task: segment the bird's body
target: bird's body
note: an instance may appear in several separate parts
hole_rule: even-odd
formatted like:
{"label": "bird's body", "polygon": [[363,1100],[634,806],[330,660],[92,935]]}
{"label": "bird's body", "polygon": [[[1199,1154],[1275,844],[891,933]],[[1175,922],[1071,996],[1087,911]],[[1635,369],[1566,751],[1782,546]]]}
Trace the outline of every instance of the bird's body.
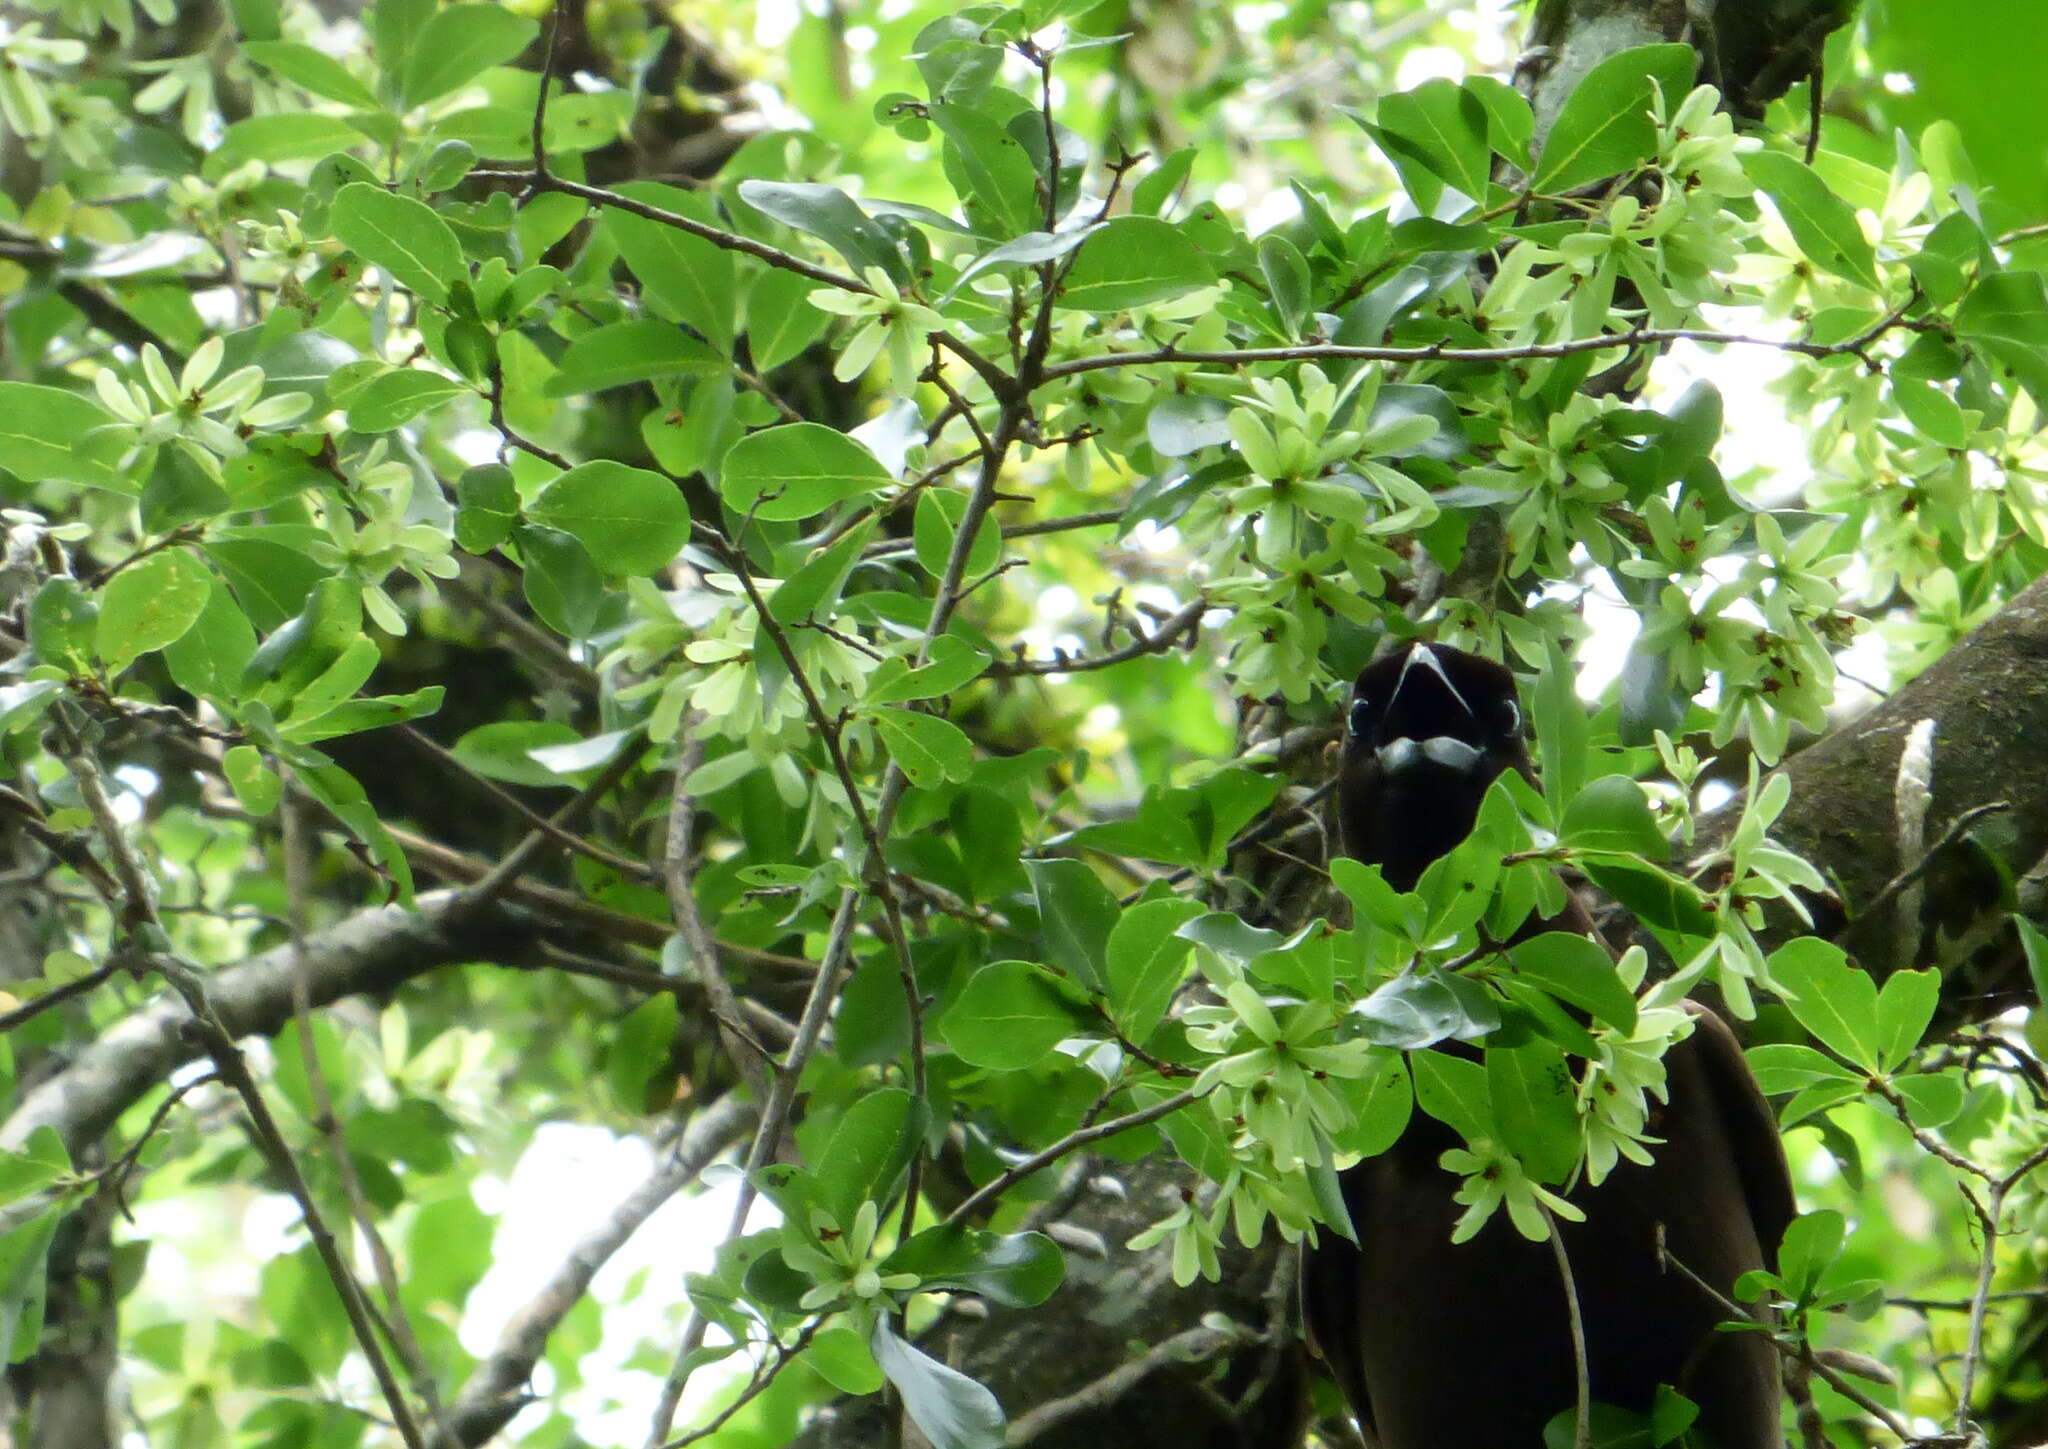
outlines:
{"label": "bird's body", "polygon": [[[1545,1423],[1577,1403],[1577,1371],[1563,1278],[1551,1244],[1527,1241],[1500,1213],[1466,1243],[1452,1244],[1457,1180],[1438,1160],[1462,1142],[1451,1128],[1418,1114],[1396,1145],[1341,1175],[1358,1245],[1330,1237],[1304,1257],[1303,1296],[1306,1325],[1375,1449],[1538,1449]],[[1667,1103],[1653,1114],[1654,1162],[1619,1164],[1597,1188],[1581,1186],[1568,1196],[1586,1220],[1560,1224],[1583,1325],[1591,1399],[1648,1413],[1660,1385],[1672,1385],[1700,1406],[1700,1441],[1724,1449],[1779,1449],[1777,1351],[1760,1334],[1715,1332],[1727,1311],[1663,1258],[1665,1252],[1726,1297],[1742,1272],[1769,1264],[1794,1205],[1774,1120],[1726,1024],[1702,1009],[1689,1036],[1666,1054]],[[1529,770],[1512,676],[1502,665],[1440,646],[1421,645],[1373,665],[1359,678],[1338,802],[1346,849],[1403,889],[1469,833],[1485,790],[1504,769]],[[1578,906],[1530,929],[1586,929],[1590,924]]]}

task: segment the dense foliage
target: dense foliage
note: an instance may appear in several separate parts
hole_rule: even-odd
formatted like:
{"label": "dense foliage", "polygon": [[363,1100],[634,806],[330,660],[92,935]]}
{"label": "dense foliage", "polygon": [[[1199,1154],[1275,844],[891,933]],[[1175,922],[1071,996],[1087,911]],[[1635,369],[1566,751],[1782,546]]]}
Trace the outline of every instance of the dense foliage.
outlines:
{"label": "dense foliage", "polygon": [[[293,0],[48,0],[0,21],[0,270],[7,954],[0,1314],[18,1442],[64,1445],[60,1403],[168,1445],[532,1442],[782,1444],[825,1398],[884,1392],[939,1449],[998,1444],[1022,1412],[916,1343],[964,1300],[1033,1311],[1060,1288],[1063,1251],[1162,1255],[1191,1292],[1241,1243],[1348,1230],[1334,1176],[1425,1112],[1457,1129],[1465,1234],[1498,1212],[1539,1240],[1571,1185],[1652,1153],[1663,1056],[1704,988],[1752,1027],[1808,1199],[1776,1274],[1745,1287],[1785,1308],[1788,1355],[1820,1342],[1869,1354],[1861,1378],[1822,1364],[1814,1412],[1840,1445],[1966,1431],[1973,1402],[2029,1400],[2027,1287],[2038,1275],[2042,1073],[2025,1014],[1958,1028],[1939,973],[1988,938],[1911,928],[1891,960],[1853,960],[1809,912],[1841,907],[1823,870],[1773,839],[1791,784],[1771,769],[1871,695],[1841,670],[1907,680],[2048,566],[2048,290],[2038,269],[2039,126],[2015,143],[1995,59],[1913,43],[1923,19],[1874,10],[1827,47],[1833,114],[1808,157],[1804,84],[1739,124],[1694,42],[1619,48],[1548,94],[1543,53],[1514,69],[1509,17],[1437,7],[863,3],[780,9],[382,0],[361,16]],[[1521,670],[1541,785],[1504,777],[1472,838],[1403,895],[1324,841],[1321,761],[1348,678],[1378,651],[1418,636],[1484,651]],[[515,1161],[557,1121],[645,1138],[654,1174],[580,1245],[555,1240],[511,1323],[471,1321]],[[677,1308],[602,1322],[589,1279],[642,1219],[726,1154],[716,1249],[606,1293]],[[1084,1167],[1164,1155],[1188,1169],[1183,1204],[1125,1242],[1068,1223]],[[1898,774],[1900,860],[1960,846],[2014,898],[1996,811],[1929,820],[1933,741],[1918,733]],[[1639,928],[1623,960],[1562,933],[1497,946],[1564,898],[1563,870],[1592,884]],[[1787,419],[1806,451],[1733,465],[1734,433]],[[1292,1342],[1281,1320],[1214,1330],[1193,1356]],[[1860,910],[1918,909],[1918,870]]]}

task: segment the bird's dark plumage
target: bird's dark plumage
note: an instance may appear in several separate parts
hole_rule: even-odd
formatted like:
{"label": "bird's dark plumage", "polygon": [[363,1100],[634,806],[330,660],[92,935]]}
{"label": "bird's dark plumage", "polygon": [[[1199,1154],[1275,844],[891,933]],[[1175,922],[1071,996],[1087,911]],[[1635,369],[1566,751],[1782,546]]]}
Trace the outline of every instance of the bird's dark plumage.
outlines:
{"label": "bird's dark plumage", "polygon": [[[1576,1372],[1563,1285],[1551,1246],[1526,1241],[1500,1213],[1468,1243],[1452,1244],[1457,1180],[1438,1160],[1462,1142],[1451,1128],[1418,1114],[1394,1148],[1343,1173],[1342,1188],[1359,1244],[1329,1236],[1303,1260],[1303,1301],[1308,1330],[1376,1449],[1539,1449],[1544,1424],[1576,1403]],[[1673,1385],[1701,1407],[1697,1433],[1716,1449],[1779,1449],[1780,1372],[1775,1349],[1758,1333],[1715,1333],[1725,1310],[1660,1259],[1659,1245],[1726,1296],[1742,1272],[1770,1264],[1795,1207],[1775,1121],[1726,1024],[1698,1009],[1693,1032],[1666,1055],[1668,1102],[1650,1122],[1661,1143],[1648,1167],[1624,1161],[1596,1189],[1582,1185],[1568,1196],[1586,1221],[1558,1224],[1575,1278],[1594,1400],[1647,1413],[1661,1384]],[[1485,791],[1505,769],[1531,773],[1513,676],[1503,665],[1443,646],[1421,644],[1373,663],[1356,680],[1336,806],[1345,849],[1403,890],[1470,833]],[[1591,929],[1576,901],[1564,915],[1525,931]]]}

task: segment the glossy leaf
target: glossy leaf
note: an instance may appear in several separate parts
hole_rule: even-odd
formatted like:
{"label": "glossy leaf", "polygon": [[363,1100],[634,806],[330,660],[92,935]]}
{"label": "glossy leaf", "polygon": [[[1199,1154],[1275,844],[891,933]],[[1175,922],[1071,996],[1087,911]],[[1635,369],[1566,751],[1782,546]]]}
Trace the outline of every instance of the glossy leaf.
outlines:
{"label": "glossy leaf", "polygon": [[335,235],[361,257],[385,270],[397,283],[430,302],[446,302],[451,282],[468,274],[454,232],[430,207],[412,198],[391,193],[375,185],[359,182],[343,187],[332,204],[331,221]]}
{"label": "glossy leaf", "polygon": [[810,517],[835,503],[888,487],[893,479],[871,452],[842,432],[817,423],[799,422],[766,429],[741,438],[725,457],[720,476],[720,495],[733,512],[772,521],[792,521]]}
{"label": "glossy leaf", "polygon": [[659,474],[602,459],[580,465],[549,482],[527,507],[526,516],[535,522],[572,535],[584,545],[601,571],[614,575],[648,574],[669,564],[689,538],[689,508],[676,484]]}
{"label": "glossy leaf", "polygon": [[1075,1031],[1075,1018],[1063,997],[1037,966],[1021,961],[997,961],[976,971],[952,1006],[937,1020],[938,1033],[955,1054],[973,1065],[997,1071],[1019,1071],[1041,1065],[1059,1043]]}

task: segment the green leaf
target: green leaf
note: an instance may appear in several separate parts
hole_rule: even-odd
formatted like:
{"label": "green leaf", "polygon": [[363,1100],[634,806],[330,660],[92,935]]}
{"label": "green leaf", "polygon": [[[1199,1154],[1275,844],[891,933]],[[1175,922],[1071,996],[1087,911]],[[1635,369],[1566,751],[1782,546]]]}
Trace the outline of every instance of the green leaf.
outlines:
{"label": "green leaf", "polygon": [[1041,1065],[1061,1041],[1076,1032],[1076,1021],[1064,997],[1036,965],[1014,960],[991,963],[975,972],[951,1007],[935,1023],[939,1036],[958,1057],[973,1065],[999,1071],[1019,1071]]}
{"label": "green leaf", "polygon": [[518,517],[519,500],[513,474],[509,468],[501,464],[485,464],[468,469],[459,477],[457,488],[458,508],[453,531],[458,545],[472,554],[487,553],[505,541]]}
{"label": "green leaf", "polygon": [[275,809],[281,797],[281,784],[259,750],[249,745],[236,745],[227,750],[222,759],[223,773],[241,806],[256,816],[266,816]]}
{"label": "green leaf", "polygon": [[452,5],[433,14],[415,35],[405,67],[402,94],[408,108],[430,101],[475,78],[489,67],[510,61],[529,45],[539,31],[536,23],[496,4],[474,3]]}
{"label": "green leaf", "polygon": [[873,721],[893,761],[900,767],[913,784],[921,788],[933,788],[948,780],[964,780],[972,769],[974,753],[972,741],[959,727],[934,715],[888,706],[864,710],[865,716]]}
{"label": "green leaf", "polygon": [[1661,869],[1618,865],[1589,860],[1582,863],[1586,874],[1601,890],[1614,898],[1647,925],[1697,938],[1711,937],[1716,931],[1716,918],[1705,909],[1698,891],[1683,880]]}
{"label": "green leaf", "polygon": [[402,723],[437,713],[446,693],[445,686],[433,685],[406,694],[343,700],[315,715],[303,718],[295,711],[293,719],[280,730],[281,738],[305,744]]}
{"label": "green leaf", "polygon": [[1769,1043],[1748,1049],[1745,1055],[1759,1086],[1766,1094],[1775,1095],[1801,1090],[1821,1082],[1851,1081],[1861,1090],[1861,1075],[1811,1047],[1793,1043]]}
{"label": "green leaf", "polygon": [[39,718],[62,694],[64,687],[60,681],[49,678],[38,678],[0,687],[0,734],[21,729]]}
{"label": "green leaf", "polygon": [[1823,1276],[1840,1255],[1846,1232],[1846,1221],[1841,1213],[1830,1210],[1819,1210],[1800,1215],[1786,1228],[1777,1256],[1778,1274],[1795,1298],[1805,1298],[1817,1288]]}
{"label": "green leaf", "polygon": [[2015,912],[2012,918],[2020,939],[2031,979],[2036,991],[2036,1003],[2048,1003],[2048,937],[2025,916]]}
{"label": "green leaf", "polygon": [[757,277],[747,293],[745,323],[750,353],[757,371],[765,375],[797,357],[823,334],[828,324],[828,315],[808,302],[808,294],[818,287],[813,280],[781,268],[768,268]]}
{"label": "green leaf", "polygon": [[581,638],[597,627],[605,584],[587,549],[575,537],[556,529],[522,524],[515,527],[510,538],[520,553],[524,596],[544,623],[566,636]]}
{"label": "green leaf", "polygon": [[1346,1018],[1346,1027],[1373,1044],[1415,1052],[1448,1039],[1475,1040],[1501,1025],[1498,1009],[1482,987],[1465,978],[1434,970],[1404,971],[1352,1006]]}
{"label": "green leaf", "polygon": [[538,749],[579,743],[580,737],[574,728],[560,721],[496,720],[466,732],[449,750],[463,766],[490,779],[531,786],[557,786],[565,783],[561,773],[536,761],[531,753]]}
{"label": "green leaf", "polygon": [[1294,244],[1278,232],[1269,232],[1259,240],[1257,251],[1261,271],[1276,311],[1285,322],[1291,334],[1300,335],[1310,320],[1313,300],[1311,275],[1308,263]]}
{"label": "green leaf", "polygon": [[[1458,193],[1477,204],[1486,197],[1491,159],[1486,109],[1476,94],[1451,81],[1437,77],[1412,90],[1388,95],[1379,104],[1373,134],[1399,167],[1411,193],[1418,194],[1416,168],[1437,181],[1450,184]],[[1425,185],[1419,191],[1433,201],[1437,186]]]}
{"label": "green leaf", "polygon": [[1770,196],[1802,254],[1827,271],[1875,290],[1880,288],[1873,247],[1863,234],[1852,206],[1833,193],[1811,168],[1786,152],[1762,149],[1741,158],[1746,174]]}
{"label": "green leaf", "polygon": [[1203,913],[1199,904],[1179,897],[1140,903],[1124,910],[1109,934],[1104,951],[1104,973],[1111,1017],[1126,1036],[1142,1044],[1159,1027],[1185,974],[1192,942],[1178,934],[1181,927]]}
{"label": "green leaf", "polygon": [[1103,991],[1107,944],[1121,913],[1116,897],[1084,862],[1069,858],[1025,860],[1024,864],[1031,879],[1039,915],[1042,946],[1047,960],[1093,991]]}
{"label": "green leaf", "polygon": [[298,782],[368,848],[371,857],[390,880],[397,903],[409,908],[413,900],[413,881],[408,858],[389,833],[359,783],[343,769],[312,750],[294,749],[290,759]]}
{"label": "green leaf", "polygon": [[408,368],[379,374],[351,395],[347,412],[348,426],[358,432],[373,433],[389,431],[456,396],[475,393],[466,382],[422,369]]}
{"label": "green leaf", "polygon": [[970,225],[984,235],[1007,239],[1040,227],[1045,213],[1036,193],[1037,170],[1022,144],[991,116],[960,102],[940,101],[927,107],[927,117],[946,136],[942,162]]}
{"label": "green leaf", "polygon": [[985,1386],[928,1356],[896,1336],[886,1314],[876,1314],[870,1340],[875,1359],[902,1398],[904,1409],[934,1449],[1002,1449],[1005,1444],[1005,1419],[997,1399]]}
{"label": "green leaf", "polygon": [[1533,131],[1533,115],[1527,99],[1511,86],[1493,76],[1473,76],[1466,79],[1463,87],[1479,100],[1488,117],[1488,139],[1491,149],[1519,169],[1528,171],[1530,158],[1528,150]]}
{"label": "green leaf", "polygon": [[930,662],[920,668],[910,669],[908,660],[898,655],[887,659],[870,675],[864,702],[868,705],[905,702],[945,696],[981,676],[992,662],[982,652],[953,635],[943,635],[931,641]]}
{"label": "green leaf", "polygon": [[129,494],[139,493],[140,483],[111,466],[124,445],[112,432],[102,434],[104,445],[89,437],[98,429],[108,429],[114,420],[98,404],[76,393],[34,384],[0,381],[0,466],[27,484],[50,481],[71,482]]}
{"label": "green leaf", "polygon": [[765,429],[745,436],[729,450],[720,471],[720,495],[733,512],[775,522],[806,519],[840,501],[886,488],[893,480],[885,467],[861,444],[840,431],[817,423],[799,422]]}
{"label": "green leaf", "polygon": [[895,1193],[896,1185],[917,1152],[923,1129],[923,1110],[910,1093],[900,1088],[886,1088],[861,1094],[841,1115],[812,1173],[819,1190],[819,1201],[842,1229],[850,1227],[862,1202],[871,1200],[884,1207]]}
{"label": "green leaf", "polygon": [[1415,895],[1398,891],[1385,881],[1381,867],[1376,864],[1369,865],[1347,857],[1340,857],[1329,862],[1332,881],[1343,893],[1365,922],[1407,940],[1413,940],[1423,928],[1421,902]]}
{"label": "green leaf", "polygon": [[1055,233],[1029,231],[973,259],[956,274],[942,299],[942,303],[958,294],[970,279],[991,267],[1032,265],[1059,258],[1074,250],[1100,229],[1103,224],[1097,223]]}
{"label": "green leaf", "polygon": [[448,300],[450,282],[468,277],[460,247],[450,226],[425,203],[358,181],[342,188],[333,202],[330,215],[334,235],[364,259],[384,269],[398,283],[425,300],[442,304]]}
{"label": "green leaf", "polygon": [[1097,312],[1116,312],[1166,300],[1210,284],[1216,277],[1211,263],[1181,227],[1154,218],[1127,216],[1110,221],[1083,245],[1066,274],[1056,300],[1060,307]]}
{"label": "green leaf", "polygon": [[788,182],[747,179],[739,184],[740,199],[770,217],[823,240],[840,253],[858,274],[879,266],[900,284],[910,279],[901,251],[889,233],[844,192],[822,183]]}
{"label": "green leaf", "polygon": [[1634,779],[1618,774],[1598,778],[1577,791],[1565,808],[1558,832],[1560,843],[1576,848],[1636,854],[1658,862],[1669,854],[1669,842],[1653,816],[1646,793]]}
{"label": "green leaf", "polygon": [[1171,393],[1157,403],[1147,417],[1147,440],[1162,457],[1181,458],[1208,447],[1226,445],[1232,439],[1228,423],[1230,407],[1220,399],[1192,393]]}
{"label": "green leaf", "polygon": [[0,1203],[12,1203],[50,1187],[74,1171],[71,1159],[60,1135],[53,1126],[43,1125],[33,1130],[19,1150],[0,1151]]}
{"label": "green leaf", "polygon": [[1585,776],[1590,749],[1590,725],[1576,692],[1575,671],[1561,647],[1554,640],[1547,643],[1548,658],[1533,690],[1532,707],[1542,774],[1543,797],[1555,810],[1561,802],[1572,801],[1578,794]]}
{"label": "green leaf", "polygon": [[375,110],[378,106],[377,98],[367,85],[352,74],[339,60],[313,47],[292,42],[272,41],[244,41],[240,52],[256,63],[315,95],[363,110]]}
{"label": "green leaf", "polygon": [[[967,496],[952,489],[929,489],[919,497],[913,523],[913,543],[918,562],[935,578],[942,578],[968,506]],[[964,577],[971,580],[993,568],[1000,559],[1002,547],[1001,528],[991,512],[983,514],[966,559]]]}
{"label": "green leaf", "polygon": [[1058,1288],[1064,1274],[1064,1258],[1052,1240],[1036,1232],[1001,1234],[943,1223],[918,1233],[891,1253],[880,1266],[881,1273],[914,1273],[920,1280],[920,1291],[965,1291],[1006,1308],[1029,1308],[1044,1302]]}
{"label": "green leaf", "polygon": [[1533,185],[1542,192],[1560,192],[1625,171],[1653,154],[1658,133],[1651,112],[1659,87],[1667,104],[1673,105],[1691,90],[1700,59],[1690,46],[1669,44],[1637,47],[1606,58],[1587,73],[1567,99],[1542,146]]}
{"label": "green leaf", "polygon": [[1532,982],[1559,999],[1588,1012],[1597,1019],[1626,1032],[1632,1032],[1637,1022],[1637,1003],[1621,979],[1615,963],[1606,950],[1585,936],[1552,930],[1518,943],[1508,953],[1509,966],[1516,976]]}
{"label": "green leaf", "polygon": [[94,647],[111,674],[117,674],[136,658],[174,643],[190,629],[206,606],[213,589],[213,576],[204,563],[182,548],[156,553],[115,575],[99,591]]}
{"label": "green leaf", "polygon": [[164,662],[174,682],[194,696],[229,702],[238,697],[240,681],[257,645],[255,631],[227,588],[216,580],[204,608],[182,637],[163,651]]}
{"label": "green leaf", "polygon": [[1356,1122],[1336,1138],[1334,1146],[1340,1151],[1364,1158],[1380,1155],[1402,1137],[1413,1114],[1414,1093],[1405,1056],[1390,1052],[1370,1075],[1350,1085],[1346,1094],[1357,1112]]}
{"label": "green leaf", "polygon": [[31,600],[28,615],[29,640],[40,662],[57,666],[73,676],[89,672],[96,630],[97,603],[92,594],[74,578],[67,574],[48,577]]}
{"label": "green leaf", "polygon": [[808,1364],[834,1388],[845,1394],[864,1395],[876,1392],[886,1380],[865,1339],[850,1327],[836,1326],[815,1334],[805,1352],[802,1361]]}
{"label": "green leaf", "polygon": [[1955,317],[1956,334],[2011,370],[2039,406],[2048,407],[2048,281],[2037,271],[1995,272],[1982,277],[1957,309]]}
{"label": "green leaf", "polygon": [[1131,210],[1134,214],[1157,217],[1161,215],[1188,177],[1199,154],[1199,147],[1188,146],[1172,153],[1139,180],[1131,194]]}
{"label": "green leaf", "polygon": [[16,1363],[32,1357],[40,1348],[47,1295],[46,1261],[58,1227],[68,1211],[68,1204],[45,1210],[0,1236],[0,1348],[5,1348],[5,1362]]}
{"label": "green leaf", "polygon": [[611,1031],[604,1069],[606,1082],[619,1108],[634,1117],[659,1108],[665,1085],[672,1087],[674,1074],[670,1061],[679,1013],[673,994],[663,993],[645,1000]]}
{"label": "green leaf", "polygon": [[543,393],[549,397],[567,397],[655,379],[725,370],[727,363],[708,346],[669,322],[648,318],[612,324],[576,339],[557,361],[557,372],[549,378]]}
{"label": "green leaf", "polygon": [[1490,1104],[1504,1144],[1540,1182],[1562,1184],[1578,1166],[1581,1143],[1573,1079],[1563,1050],[1553,1042],[1539,1036],[1520,1046],[1489,1046],[1484,1054]]}
{"label": "green leaf", "polygon": [[1491,1091],[1483,1064],[1432,1050],[1416,1052],[1408,1058],[1414,1081],[1415,1102],[1429,1115],[1458,1131],[1469,1143],[1494,1135],[1491,1111]]}
{"label": "green leaf", "polygon": [[803,564],[766,599],[769,616],[785,626],[811,622],[822,608],[824,618],[829,620],[851,572],[875,529],[877,520],[870,518],[848,531],[844,537]]}
{"label": "green leaf", "polygon": [[[618,243],[620,252],[649,295],[681,321],[696,329],[718,354],[729,354],[733,345],[737,286],[734,253],[700,236],[616,207],[604,212],[603,227]],[[619,188],[630,199],[720,231],[719,218],[707,196],[652,182],[633,182]]]}
{"label": "green leaf", "polygon": [[607,460],[599,460],[579,465],[548,483],[527,507],[525,515],[535,523],[570,534],[581,542],[601,571],[614,575],[642,575],[669,565],[690,537],[690,509],[676,485],[662,475]]}
{"label": "green leaf", "polygon": [[1966,1095],[1965,1083],[1958,1069],[1949,1069],[1940,1072],[1902,1076],[1893,1081],[1893,1087],[1907,1103],[1911,1125],[1925,1129],[1942,1127],[1955,1119],[1962,1111]]}
{"label": "green leaf", "polygon": [[1866,1070],[1877,1070],[1882,1046],[1889,1036],[1879,1026],[1877,988],[1868,973],[1851,965],[1840,947],[1815,937],[1799,937],[1779,948],[1768,960],[1769,979],[1791,993],[1785,1000],[1798,1022],[1842,1058]]}
{"label": "green leaf", "polygon": [[341,117],[301,109],[251,117],[230,124],[204,164],[204,175],[216,180],[249,161],[272,165],[312,161],[363,145],[366,139],[363,133]]}
{"label": "green leaf", "polygon": [[[1894,971],[1886,980],[1877,999],[1877,1026],[1879,1034],[1879,1064],[1882,1070],[1893,1071],[1910,1058],[1932,1021],[1940,1002],[1941,984],[1940,972],[1931,969]],[[2033,926],[2017,915],[2013,918],[2024,932]]]}

